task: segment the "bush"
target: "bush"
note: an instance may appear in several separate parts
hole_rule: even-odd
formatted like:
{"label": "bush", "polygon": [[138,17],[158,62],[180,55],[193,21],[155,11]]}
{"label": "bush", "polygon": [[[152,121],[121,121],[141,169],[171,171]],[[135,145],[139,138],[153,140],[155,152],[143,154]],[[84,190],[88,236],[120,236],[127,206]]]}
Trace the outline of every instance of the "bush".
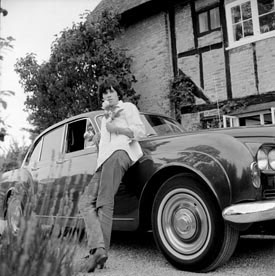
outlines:
{"label": "bush", "polygon": [[7,276],[36,276],[40,275],[47,276],[60,276],[64,275],[69,276],[74,275],[72,264],[74,253],[74,246],[70,245],[66,240],[57,237],[44,232],[39,225],[34,217],[32,217],[28,220],[21,221],[21,230],[17,236],[11,238],[6,234],[2,239],[2,243],[0,251],[0,257],[1,261],[0,266],[0,275]]}
{"label": "bush", "polygon": [[[25,206],[23,211],[24,213],[20,221],[19,230],[16,236],[6,231],[1,238],[0,249],[0,276],[7,276],[69,276],[76,275],[73,266],[73,261],[76,248],[79,243],[79,237],[74,233],[78,234],[76,224],[71,227],[69,232],[64,232],[67,230],[68,220],[62,221],[63,216],[68,217],[72,210],[71,196],[67,195],[63,197],[53,224],[50,230],[46,231],[42,227],[34,213],[37,202],[43,208],[50,209],[56,205],[56,198],[53,194],[43,195],[38,192],[27,199],[27,202],[23,204]],[[26,199],[21,190],[19,189],[11,195],[23,203]],[[55,199],[53,206],[48,206],[49,196],[53,196]],[[66,185],[76,184],[71,178]],[[54,193],[61,189],[58,184]],[[39,198],[44,198],[39,202]]]}

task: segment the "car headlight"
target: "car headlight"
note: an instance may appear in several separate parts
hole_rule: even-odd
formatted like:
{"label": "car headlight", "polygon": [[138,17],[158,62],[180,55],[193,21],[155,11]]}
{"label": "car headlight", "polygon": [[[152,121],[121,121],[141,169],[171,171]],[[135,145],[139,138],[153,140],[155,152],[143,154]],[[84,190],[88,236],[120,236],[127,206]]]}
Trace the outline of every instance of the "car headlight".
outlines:
{"label": "car headlight", "polygon": [[275,151],[273,148],[270,152],[269,150],[268,157],[268,161],[269,165],[272,170],[275,170]]}
{"label": "car headlight", "polygon": [[260,170],[264,170],[268,169],[268,156],[266,152],[262,149],[259,149],[257,153],[257,161],[258,167]]}

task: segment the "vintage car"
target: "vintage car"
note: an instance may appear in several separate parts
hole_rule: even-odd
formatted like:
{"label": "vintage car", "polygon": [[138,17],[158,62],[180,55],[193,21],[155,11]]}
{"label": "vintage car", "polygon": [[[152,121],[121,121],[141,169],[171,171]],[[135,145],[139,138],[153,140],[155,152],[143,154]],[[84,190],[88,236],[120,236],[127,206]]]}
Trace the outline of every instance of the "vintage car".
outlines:
{"label": "vintage car", "polygon": [[[141,117],[146,127],[147,137],[140,141],[144,154],[142,158],[130,168],[123,179],[115,199],[115,206],[113,230],[126,231],[152,231],[156,242],[160,250],[170,263],[179,269],[200,272],[210,271],[225,263],[232,255],[236,247],[240,234],[257,233],[273,234],[275,227],[275,126],[267,126],[231,128],[185,133],[175,120],[158,114],[142,113]],[[16,235],[20,229],[20,218],[24,213],[28,199],[35,199],[34,211],[42,225],[51,225],[55,222],[62,222],[71,227],[84,227],[83,220],[80,216],[77,207],[79,195],[90,180],[95,170],[97,155],[96,146],[84,140],[83,136],[88,127],[98,133],[103,113],[98,111],[81,114],[53,125],[38,136],[30,148],[20,169],[2,174],[0,186],[0,218],[7,221],[8,232]]]}

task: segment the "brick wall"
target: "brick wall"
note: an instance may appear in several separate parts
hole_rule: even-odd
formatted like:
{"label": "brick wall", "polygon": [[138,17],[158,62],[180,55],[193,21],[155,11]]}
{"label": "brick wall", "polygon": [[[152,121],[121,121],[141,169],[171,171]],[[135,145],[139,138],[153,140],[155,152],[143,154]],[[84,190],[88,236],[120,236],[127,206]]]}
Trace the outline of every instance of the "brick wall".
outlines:
{"label": "brick wall", "polygon": [[201,47],[207,46],[210,45],[217,43],[219,43],[223,41],[223,36],[222,31],[218,30],[219,31],[215,31],[203,36],[198,38],[198,46]]}
{"label": "brick wall", "polygon": [[259,40],[256,44],[256,48],[257,66],[259,82],[259,92],[262,93],[273,91],[275,90],[275,45],[275,38],[271,38],[260,41]]}
{"label": "brick wall", "polygon": [[182,70],[185,74],[192,78],[193,81],[198,85],[200,85],[200,79],[199,60],[199,55],[193,55],[191,56],[185,57],[178,59],[178,68]]}
{"label": "brick wall", "polygon": [[176,40],[177,52],[179,53],[187,51],[194,48],[194,35],[192,21],[191,12],[191,8],[189,4],[187,5],[176,5],[175,10],[175,22],[176,36]]}
{"label": "brick wall", "polygon": [[133,57],[132,71],[138,81],[134,86],[136,90],[141,96],[139,103],[140,110],[147,111],[156,112],[168,115],[171,114],[170,102],[167,97],[169,90],[171,80],[173,76],[172,67],[169,33],[166,13],[160,13],[160,14],[149,17],[130,26],[126,29],[125,34],[121,38],[122,46],[128,49],[128,55]]}
{"label": "brick wall", "polygon": [[254,65],[253,58],[253,50],[252,45],[248,44],[248,45],[243,46],[230,50],[230,69],[231,73],[232,93],[233,98],[243,97],[251,95],[257,94]]}
{"label": "brick wall", "polygon": [[203,60],[203,65],[204,87],[204,91],[211,101],[214,102],[223,100],[227,99],[226,84],[225,66],[224,53],[223,49],[217,49],[206,52],[202,54]]}

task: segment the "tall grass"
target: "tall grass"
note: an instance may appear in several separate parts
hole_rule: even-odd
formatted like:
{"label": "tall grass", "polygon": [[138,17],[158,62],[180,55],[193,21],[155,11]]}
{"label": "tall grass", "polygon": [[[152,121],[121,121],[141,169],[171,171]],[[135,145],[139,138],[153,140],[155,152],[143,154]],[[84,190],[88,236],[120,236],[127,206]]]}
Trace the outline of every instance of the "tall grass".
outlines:
{"label": "tall grass", "polygon": [[[73,266],[75,253],[79,244],[79,231],[69,231],[65,236],[65,231],[67,228],[68,222],[65,218],[71,215],[73,207],[73,196],[68,193],[68,186],[75,187],[80,184],[82,187],[87,181],[87,176],[86,174],[79,177],[66,179],[65,184],[61,185],[61,182],[57,182],[54,189],[45,194],[45,190],[38,186],[37,193],[29,197],[24,209],[24,215],[20,223],[20,230],[16,236],[10,235],[10,232],[5,232],[0,241],[0,276],[70,276],[77,275]],[[54,215],[55,219],[50,230],[46,231],[43,228],[34,212],[37,203],[41,206],[40,210],[48,210],[50,216],[54,213],[57,207],[58,213]],[[22,196],[22,190],[18,188],[18,194],[12,194],[24,202],[24,196]],[[57,202],[61,189],[64,189],[62,198]],[[71,229],[78,229],[76,223]],[[54,202],[48,199],[54,197]],[[50,172],[48,177],[51,178]],[[26,194],[31,194],[31,191]],[[48,205],[51,201],[51,206]]]}
{"label": "tall grass", "polygon": [[[69,229],[73,231],[66,232],[69,221],[66,218],[72,215],[74,206],[73,201],[77,200],[74,195],[76,187],[81,191],[89,179],[87,178],[87,174],[68,177],[62,180],[61,173],[62,167],[54,185],[49,185],[47,189],[41,184],[37,186],[36,193],[30,186],[28,191],[24,192],[20,175],[14,177],[17,179],[16,192],[12,195],[18,198],[20,202],[24,202],[24,214],[20,222],[20,230],[16,236],[12,235],[7,231],[0,237],[0,276],[70,276],[77,275],[78,272],[74,270],[73,264],[80,238],[78,234],[84,232],[74,231],[79,228],[77,224],[71,225]],[[34,213],[38,210],[55,218],[54,222],[49,231],[45,231]],[[49,169],[48,176],[49,181],[54,178],[54,173],[55,165],[53,152],[53,161]],[[71,162],[65,173],[65,175],[70,175],[71,167]],[[23,158],[19,156],[15,163],[19,164]],[[4,171],[1,165],[0,178],[3,171]],[[10,163],[6,158],[3,162]]]}
{"label": "tall grass", "polygon": [[73,267],[74,245],[69,243],[67,240],[43,231],[39,225],[35,217],[31,217],[27,220],[22,220],[20,229],[21,229],[16,237],[11,237],[7,234],[3,236],[1,243],[0,256],[0,276],[49,276],[70,276],[74,275]]}

